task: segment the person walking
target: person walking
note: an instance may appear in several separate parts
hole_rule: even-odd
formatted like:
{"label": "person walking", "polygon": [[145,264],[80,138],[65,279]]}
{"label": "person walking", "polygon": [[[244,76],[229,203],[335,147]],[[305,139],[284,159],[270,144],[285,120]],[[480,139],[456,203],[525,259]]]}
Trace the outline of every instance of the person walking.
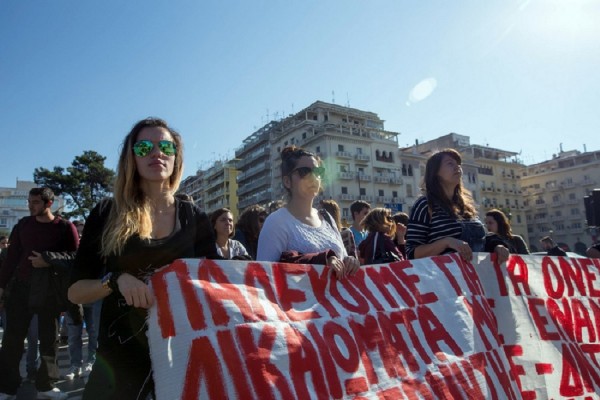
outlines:
{"label": "person walking", "polygon": [[[12,284],[6,302],[7,326],[0,351],[0,399],[6,399],[16,394],[22,379],[19,372],[19,365],[23,351],[25,338],[33,315],[37,314],[38,321],[39,347],[41,361],[35,379],[35,384],[39,399],[66,399],[67,395],[54,386],[48,372],[57,370],[57,320],[61,306],[48,291],[51,285],[52,274],[65,274],[69,271],[58,271],[45,262],[41,256],[41,252],[49,251],[58,252],[76,252],[79,241],[76,230],[72,223],[54,215],[51,210],[55,194],[48,188],[34,188],[29,191],[28,202],[30,216],[22,218],[12,231],[10,237],[10,246],[0,276],[0,298],[12,279]],[[42,269],[51,269],[48,274],[43,274]],[[45,285],[46,293],[38,285]],[[29,306],[36,303],[35,309]]]}

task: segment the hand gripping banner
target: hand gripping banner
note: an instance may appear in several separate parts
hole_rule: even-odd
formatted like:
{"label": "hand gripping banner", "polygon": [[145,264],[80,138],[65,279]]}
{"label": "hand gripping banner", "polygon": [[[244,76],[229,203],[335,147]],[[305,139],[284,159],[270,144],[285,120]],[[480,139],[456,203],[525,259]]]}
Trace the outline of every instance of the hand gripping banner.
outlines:
{"label": "hand gripping banner", "polygon": [[454,254],[364,267],[353,277],[338,281],[326,266],[238,261],[178,260],[157,272],[151,279],[157,303],[149,312],[148,331],[157,399],[536,399],[596,399],[600,390],[600,370],[598,362],[600,326],[600,303],[599,260],[528,256],[512,256],[506,264],[496,265],[482,252],[470,264]]}

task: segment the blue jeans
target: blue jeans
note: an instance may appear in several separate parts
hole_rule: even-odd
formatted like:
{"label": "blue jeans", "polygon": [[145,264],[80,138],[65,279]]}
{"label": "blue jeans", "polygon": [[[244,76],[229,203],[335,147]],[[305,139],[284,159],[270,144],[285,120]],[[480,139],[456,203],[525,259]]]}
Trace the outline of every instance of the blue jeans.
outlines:
{"label": "blue jeans", "polygon": [[[101,300],[91,304],[87,304],[83,306],[83,319],[88,335],[88,352],[87,363],[94,363],[96,358],[98,331],[100,312],[102,302]],[[72,367],[81,367],[83,364],[83,355],[82,350],[83,346],[82,337],[84,323],[75,324],[70,314],[66,313],[67,326],[68,332],[68,346],[70,357]]]}
{"label": "blue jeans", "polygon": [[468,243],[472,250],[472,252],[481,252],[484,250],[485,238],[485,230],[482,223],[478,219],[474,220],[461,220],[460,222],[462,226],[462,233],[460,239]]}

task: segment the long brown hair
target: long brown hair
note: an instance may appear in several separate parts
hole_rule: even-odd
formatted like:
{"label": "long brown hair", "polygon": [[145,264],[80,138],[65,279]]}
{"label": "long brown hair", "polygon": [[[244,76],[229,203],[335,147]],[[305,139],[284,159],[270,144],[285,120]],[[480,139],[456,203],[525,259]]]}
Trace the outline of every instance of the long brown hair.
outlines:
{"label": "long brown hair", "polygon": [[433,211],[434,204],[439,206],[455,218],[461,217],[465,219],[470,219],[476,216],[477,214],[470,192],[464,188],[461,180],[455,188],[452,198],[448,198],[446,195],[438,175],[442,162],[444,156],[448,156],[455,160],[459,166],[463,163],[460,153],[453,149],[447,148],[432,155],[428,160],[426,164],[424,184],[424,188],[429,205]]}
{"label": "long brown hair", "polygon": [[493,218],[497,222],[498,230],[497,234],[502,237],[512,238],[512,233],[509,221],[507,217],[501,210],[496,209],[492,209],[486,212],[486,217],[488,216]]}
{"label": "long brown hair", "polygon": [[102,245],[101,256],[119,255],[123,250],[126,240],[137,233],[143,239],[149,239],[153,228],[150,211],[150,206],[140,184],[141,180],[136,165],[133,152],[133,146],[140,132],[146,127],[157,127],[162,128],[169,132],[176,146],[176,152],[173,172],[169,178],[169,189],[173,194],[178,189],[183,170],[183,143],[180,135],[163,120],[158,118],[146,118],[136,123],[125,138],[122,145],[119,159],[115,184],[113,204],[103,231],[101,241]]}

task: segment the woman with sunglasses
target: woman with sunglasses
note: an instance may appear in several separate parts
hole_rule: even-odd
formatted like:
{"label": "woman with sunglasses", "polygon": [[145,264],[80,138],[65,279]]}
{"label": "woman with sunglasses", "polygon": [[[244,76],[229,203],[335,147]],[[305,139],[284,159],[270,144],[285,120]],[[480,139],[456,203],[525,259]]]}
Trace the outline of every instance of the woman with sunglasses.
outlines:
{"label": "woman with sunglasses", "polygon": [[459,153],[453,149],[445,149],[432,155],[426,163],[424,186],[425,195],[416,200],[412,208],[407,228],[406,241],[407,254],[409,258],[420,258],[438,255],[448,252],[458,252],[463,259],[471,261],[473,252],[480,252],[484,250],[485,229],[477,217],[477,213],[469,192],[462,186],[462,159]]}
{"label": "woman with sunglasses", "polygon": [[184,201],[174,196],[179,185],[183,166],[183,146],[180,135],[160,119],[149,118],[138,122],[124,139],[119,160],[113,198],[102,201],[94,208],[87,219],[72,275],[72,284],[69,290],[69,301],[78,304],[87,304],[103,298],[99,331],[97,356],[83,394],[83,399],[145,399],[154,397],[154,385],[145,325],[147,309],[154,305],[154,297],[146,283],[148,277],[157,269],[179,258],[217,258],[214,239],[210,223],[206,215],[190,202]]}
{"label": "woman with sunglasses", "polygon": [[372,208],[361,222],[361,227],[369,232],[367,237],[359,245],[360,264],[370,264],[375,263],[377,259],[384,259],[386,255],[391,254],[385,262],[399,261],[404,260],[403,252],[397,247],[393,239],[396,235],[396,223],[392,217],[389,209],[381,208]]}
{"label": "woman with sunglasses", "polygon": [[[355,257],[348,256],[337,227],[329,214],[321,213],[313,206],[314,199],[319,194],[324,173],[324,169],[320,166],[318,157],[314,154],[299,147],[290,146],[283,149],[281,153],[281,172],[283,186],[287,192],[288,200],[287,204],[268,216],[260,233],[257,260],[262,261],[278,261],[323,264],[330,266],[339,278],[350,275],[357,271],[360,265]],[[287,255],[296,253],[298,257]]]}

